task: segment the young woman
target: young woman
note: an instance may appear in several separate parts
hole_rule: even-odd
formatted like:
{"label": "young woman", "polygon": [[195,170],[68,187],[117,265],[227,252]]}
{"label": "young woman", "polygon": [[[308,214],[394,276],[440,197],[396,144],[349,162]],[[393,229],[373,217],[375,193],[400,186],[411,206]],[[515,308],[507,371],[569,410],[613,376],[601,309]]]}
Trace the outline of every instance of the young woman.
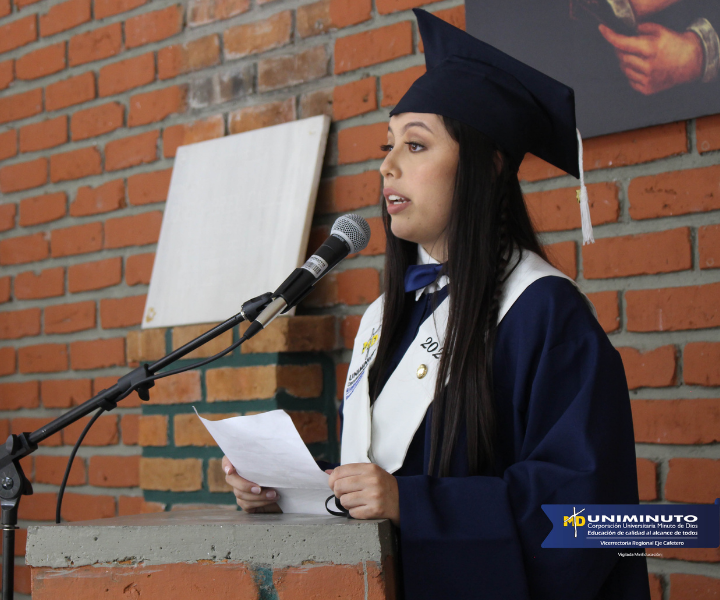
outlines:
{"label": "young woman", "polygon": [[[621,360],[596,320],[592,307],[573,282],[548,264],[528,217],[516,171],[527,150],[574,174],[579,170],[567,157],[577,157],[572,91],[421,10],[414,8],[424,43],[428,70],[391,112],[386,156],[380,168],[384,181],[383,217],[387,236],[384,294],[367,309],[359,326],[344,392],[341,466],[332,469],[329,486],[352,518],[389,518],[397,525],[402,586],[405,599],[650,599],[645,558],[619,558],[617,550],[542,549],[541,544],[552,528],[541,504],[638,503],[633,432],[627,386]],[[264,490],[239,477],[223,459],[239,505],[250,512],[278,511],[274,490]]]}

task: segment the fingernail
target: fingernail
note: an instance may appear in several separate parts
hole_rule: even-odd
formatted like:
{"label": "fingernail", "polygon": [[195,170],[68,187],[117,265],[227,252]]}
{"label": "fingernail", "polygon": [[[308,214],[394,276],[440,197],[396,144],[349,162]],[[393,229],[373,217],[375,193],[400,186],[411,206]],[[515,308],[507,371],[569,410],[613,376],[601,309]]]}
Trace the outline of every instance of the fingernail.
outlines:
{"label": "fingernail", "polygon": [[261,492],[261,488],[256,486],[256,487],[251,488],[251,492],[255,494],[260,494]]}
{"label": "fingernail", "polygon": [[273,490],[266,492],[266,497],[271,499],[276,497],[276,492]]}
{"label": "fingernail", "polygon": [[224,469],[224,473],[225,471],[226,475],[228,475],[230,471],[230,467],[229,466],[225,466]]}

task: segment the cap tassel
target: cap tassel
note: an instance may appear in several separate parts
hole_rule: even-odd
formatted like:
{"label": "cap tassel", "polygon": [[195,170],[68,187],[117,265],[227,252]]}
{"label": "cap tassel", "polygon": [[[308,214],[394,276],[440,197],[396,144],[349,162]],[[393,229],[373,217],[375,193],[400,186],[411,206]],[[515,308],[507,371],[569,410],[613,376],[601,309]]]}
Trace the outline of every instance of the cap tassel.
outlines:
{"label": "cap tassel", "polygon": [[577,192],[577,198],[580,205],[583,240],[583,245],[595,242],[593,234],[589,205],[589,198],[586,186],[584,180],[583,157],[583,147],[581,135],[578,129],[576,129],[578,142],[578,153],[580,180],[580,188]]}

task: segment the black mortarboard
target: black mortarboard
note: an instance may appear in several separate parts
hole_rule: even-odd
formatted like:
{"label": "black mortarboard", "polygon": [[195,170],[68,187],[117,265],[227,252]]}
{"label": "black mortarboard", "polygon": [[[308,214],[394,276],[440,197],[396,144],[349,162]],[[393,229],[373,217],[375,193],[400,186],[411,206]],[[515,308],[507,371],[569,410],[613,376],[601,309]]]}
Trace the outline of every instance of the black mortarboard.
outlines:
{"label": "black mortarboard", "polygon": [[[527,151],[581,180],[584,199],[587,203],[583,176],[578,154],[582,152],[582,145],[576,128],[574,94],[571,88],[508,55],[424,10],[414,8],[424,49],[427,72],[416,80],[388,115],[407,112],[432,113],[455,119],[475,128],[493,140],[518,167]],[[583,214],[583,229],[585,235],[587,217]],[[592,240],[592,229],[587,237]]]}

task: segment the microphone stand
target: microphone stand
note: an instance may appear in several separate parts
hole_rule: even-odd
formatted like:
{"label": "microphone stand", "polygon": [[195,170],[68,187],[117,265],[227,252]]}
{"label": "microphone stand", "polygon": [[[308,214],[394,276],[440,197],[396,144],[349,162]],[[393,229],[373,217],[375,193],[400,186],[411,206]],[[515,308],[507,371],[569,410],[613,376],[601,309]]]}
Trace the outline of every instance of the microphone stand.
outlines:
{"label": "microphone stand", "polygon": [[0,500],[1,512],[0,523],[3,531],[2,588],[2,600],[14,600],[14,556],[15,534],[19,502],[22,495],[32,495],[33,490],[20,465],[20,460],[36,450],[40,442],[97,409],[103,408],[106,412],[116,408],[118,402],[135,389],[143,401],[149,401],[149,389],[154,386],[154,381],[143,381],[155,374],[161,369],[173,363],[197,348],[246,320],[253,321],[271,301],[273,294],[265,293],[244,303],[239,313],[152,364],[145,363],[119,379],[115,385],[101,391],[89,400],[65,413],[32,433],[10,434],[4,447],[0,448]]}

